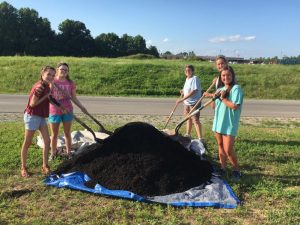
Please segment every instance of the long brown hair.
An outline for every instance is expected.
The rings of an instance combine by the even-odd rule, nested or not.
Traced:
[[[61,66],[66,66],[68,68],[68,72],[66,78],[68,81],[72,82],[72,81],[69,76],[69,69],[70,71],[69,66],[68,64],[64,62],[61,62],[57,64],[57,69]]]
[[[224,71],[228,71],[230,72],[232,76],[232,80],[230,84],[229,83],[230,87],[226,89],[226,92],[225,97],[228,97],[229,95],[229,93],[232,87],[236,84],[237,84],[236,77],[235,73],[232,67],[231,66],[227,66],[223,68],[219,73],[219,75],[218,80],[219,78],[218,88],[226,86],[225,85],[222,81],[221,77],[221,73]]]
[[[42,77],[44,72],[48,70],[54,70],[52,71],[56,72],[55,68],[51,66],[48,65],[43,67],[42,68],[40,72],[40,80],[42,84],[43,85],[44,85],[43,78]]]

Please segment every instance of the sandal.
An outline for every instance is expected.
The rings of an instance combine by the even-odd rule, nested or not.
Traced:
[[[51,154],[49,158],[49,161],[53,161],[54,160],[58,157],[57,153],[53,154]]]
[[[70,153],[67,153],[67,157],[68,159],[72,159],[74,155],[71,151]]]
[[[27,168],[21,168],[21,176],[24,177],[29,177],[30,175],[27,170]]]
[[[45,166],[43,166],[42,169],[42,174],[47,175],[49,175],[51,171],[50,170],[49,166],[47,165]]]

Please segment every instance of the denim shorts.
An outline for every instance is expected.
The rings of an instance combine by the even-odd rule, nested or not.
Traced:
[[[48,120],[50,123],[54,123],[67,122],[72,121],[74,117],[73,118],[73,113],[70,113],[66,114],[60,114],[62,115],[54,114],[55,115],[50,114]]]
[[[26,113],[24,115],[24,119],[25,129],[28,130],[34,130],[34,131],[39,129],[42,126],[48,125],[47,124],[46,118],[45,118],[38,116],[34,115],[30,115]]]

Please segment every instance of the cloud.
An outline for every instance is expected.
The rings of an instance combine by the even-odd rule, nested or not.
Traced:
[[[146,43],[147,46],[153,45],[151,44],[153,43],[152,40],[147,40]]]
[[[244,37],[239,34],[236,35],[228,36],[226,36],[214,37],[208,40],[210,41],[208,42],[215,43],[231,42],[246,41],[251,41],[256,39],[256,36],[246,36]]]
[[[168,38],[164,38],[163,41],[164,42],[168,42],[170,40]]]

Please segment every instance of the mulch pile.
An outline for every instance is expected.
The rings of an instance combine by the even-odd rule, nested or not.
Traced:
[[[149,124],[140,122],[133,122],[117,129],[109,138],[105,139],[103,144],[95,144],[88,146],[86,150],[71,160],[66,161],[61,164],[55,172],[58,174],[79,171],[87,174],[93,179],[85,184],[93,188],[97,183],[109,189],[130,191],[143,196],[158,196],[185,191],[193,187],[198,186],[211,179],[212,167],[208,161],[204,161],[177,142],[166,136]]]

